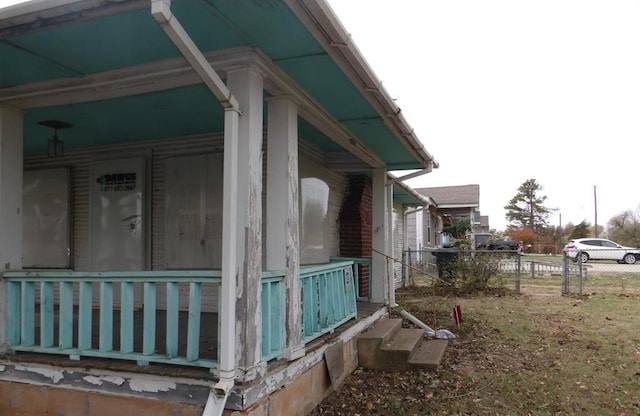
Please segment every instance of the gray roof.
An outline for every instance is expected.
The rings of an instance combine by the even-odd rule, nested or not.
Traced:
[[[472,184],[470,185],[449,186],[441,187],[415,188],[421,194],[432,198],[438,206],[447,205],[479,206],[479,184]]]

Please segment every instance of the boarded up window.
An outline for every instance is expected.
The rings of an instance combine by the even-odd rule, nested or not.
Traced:
[[[23,268],[70,268],[70,207],[69,192],[70,173],[68,168],[56,168],[54,169],[28,170],[24,172],[23,183]]]
[[[223,158],[223,152],[166,158],[166,190],[165,245],[166,249],[165,264],[166,269],[221,269],[222,241]]]

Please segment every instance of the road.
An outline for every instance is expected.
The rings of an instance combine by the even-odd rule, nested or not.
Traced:
[[[590,261],[584,265],[588,268],[588,272],[594,271],[595,272],[605,272],[628,273],[635,273],[640,274],[640,262],[632,265],[626,264],[619,264],[613,261],[609,262],[601,262],[603,261],[594,262]]]

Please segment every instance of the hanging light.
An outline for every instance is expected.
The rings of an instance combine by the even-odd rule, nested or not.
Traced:
[[[62,157],[64,152],[63,141],[59,139],[56,130],[70,128],[74,126],[68,123],[57,120],[45,120],[37,123],[40,125],[54,129],[54,133],[53,138],[48,140],[48,145],[47,149],[48,157]]]

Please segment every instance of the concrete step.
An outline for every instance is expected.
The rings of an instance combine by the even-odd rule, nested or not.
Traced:
[[[408,369],[408,360],[423,338],[424,329],[417,329],[399,328],[390,339],[382,343],[377,356],[376,369],[389,372],[393,372],[404,371]]]
[[[402,323],[402,319],[380,319],[375,323],[373,327],[359,336],[357,340],[357,344],[359,365],[366,368],[375,368],[380,347],[383,342],[387,342],[392,336],[397,331],[401,328]]]
[[[441,365],[449,340],[436,339],[432,340],[424,338],[424,329],[402,328],[402,319],[381,319],[370,329],[359,336],[357,342],[359,365],[366,368],[390,372],[397,372],[412,369],[419,369],[434,371]]]
[[[407,361],[408,368],[436,371],[440,366],[443,360],[446,349],[449,343],[449,340],[443,339],[423,339],[413,351]]]

